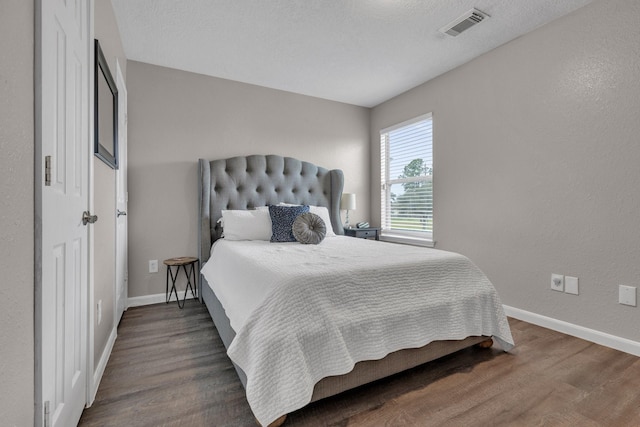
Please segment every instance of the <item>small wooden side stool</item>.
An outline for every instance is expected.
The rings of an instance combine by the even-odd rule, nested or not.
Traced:
[[[192,257],[177,257],[164,260],[163,263],[167,266],[166,283],[166,303],[170,303],[171,296],[174,292],[180,309],[184,307],[186,300],[188,290],[191,289],[191,292],[194,298],[197,298],[197,283],[195,266],[198,265],[198,271],[199,269],[199,262],[198,258]],[[176,287],[176,281],[181,266],[187,278],[187,283],[182,304],[181,306]],[[171,277],[172,285],[169,291],[169,277]],[[175,276],[173,272],[172,267],[176,267]],[[191,282],[191,277],[193,277],[193,286]],[[187,266],[191,266],[188,272]]]

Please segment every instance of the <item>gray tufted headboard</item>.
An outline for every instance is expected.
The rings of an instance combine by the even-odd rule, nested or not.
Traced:
[[[291,158],[274,155],[252,155],[211,161],[199,159],[199,249],[198,254],[201,265],[209,259],[211,244],[221,236],[221,229],[217,223],[223,209],[247,209],[281,202],[324,206],[328,208],[331,218],[332,226],[336,234],[344,234],[340,213],[340,203],[344,180],[342,170],[328,170],[310,163]]]

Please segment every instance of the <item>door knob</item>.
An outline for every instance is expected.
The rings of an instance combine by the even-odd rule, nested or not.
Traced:
[[[91,215],[89,211],[85,211],[83,212],[82,221],[83,225],[87,225],[87,223],[93,224],[94,223],[98,220],[98,216],[96,215]]]
[[[117,211],[117,217],[119,217],[123,215],[125,216],[127,215],[126,211],[120,211],[118,208]]]

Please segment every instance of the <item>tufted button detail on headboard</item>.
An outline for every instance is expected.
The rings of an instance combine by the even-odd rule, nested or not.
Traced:
[[[212,242],[220,237],[221,229],[216,222],[220,217],[222,209],[237,209],[250,208],[283,202],[300,203],[329,207],[334,228],[339,226],[339,202],[336,198],[342,189],[343,177],[341,171],[328,170],[309,163],[290,158],[273,155],[255,155],[251,156],[208,161],[200,161],[202,178],[209,182],[202,185],[201,204],[202,221],[201,234],[208,236],[201,240],[200,248],[203,254],[208,257]]]

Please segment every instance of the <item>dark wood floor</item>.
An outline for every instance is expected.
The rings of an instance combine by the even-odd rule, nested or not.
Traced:
[[[289,415],[285,426],[607,426],[640,426],[640,358],[516,320],[509,319],[517,346],[510,354],[494,349],[468,349],[409,371],[310,405]],[[256,426],[242,388],[205,307],[194,301],[187,301],[185,308],[180,311],[175,303],[132,308],[125,313],[118,331],[118,337],[93,406],[83,412],[80,426]]]

